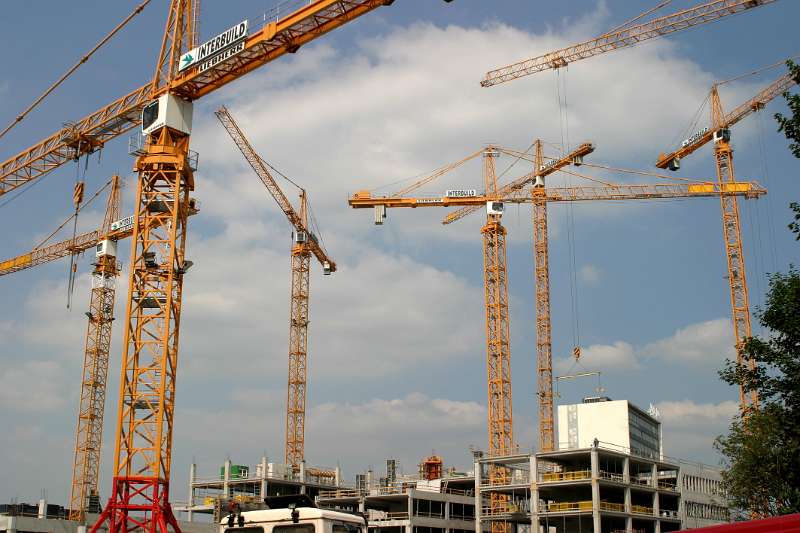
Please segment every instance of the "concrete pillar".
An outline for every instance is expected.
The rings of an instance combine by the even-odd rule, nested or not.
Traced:
[[[631,513],[631,491],[629,487],[626,487],[624,491],[624,498],[625,512],[627,513]]]
[[[231,473],[231,459],[226,459],[224,464],[223,481],[223,497],[227,499],[230,495],[229,490],[229,484]]]
[[[196,464],[192,463],[190,466],[189,480],[188,493],[188,503],[187,520],[191,523],[193,520],[193,508],[194,504],[193,487],[193,483],[196,478]]]
[[[47,518],[47,503],[45,499],[40,499],[38,502],[38,511],[37,516],[39,519],[43,519]]]
[[[475,506],[474,510],[475,520],[475,533],[481,533],[481,513],[482,509],[480,488],[482,480],[481,479],[481,471],[479,459],[479,456],[475,455],[474,458],[474,472],[475,486],[474,490]]]
[[[628,516],[630,517],[626,517],[626,533],[633,533],[632,517]]]
[[[267,476],[268,460],[266,456],[262,456],[260,466],[261,470],[260,481],[260,495],[263,500],[267,495]]]
[[[623,461],[623,482],[626,484],[630,484],[630,459],[629,457],[625,457]]]
[[[599,482],[599,460],[597,448],[593,447],[590,453],[591,471],[592,503],[593,531],[599,533],[601,530],[600,503]]]
[[[7,526],[6,533],[17,533],[17,522],[16,517],[12,516],[10,516],[7,520]]]
[[[408,513],[408,525],[405,526],[405,533],[413,533],[414,521],[414,511],[415,489],[409,489],[407,493],[408,497],[407,503]],[[371,471],[368,471],[368,479],[371,479]]]
[[[539,507],[538,484],[538,459],[535,454],[531,454],[530,459],[530,502],[531,524],[531,533],[540,533],[539,518]]]
[[[656,464],[652,464],[652,470],[653,484],[656,489],[653,496],[653,503],[652,505],[654,514],[657,518],[655,524],[655,533],[661,533],[660,509],[660,505],[658,489],[658,469]]]
[[[300,490],[300,494],[305,494],[306,490],[305,484],[306,482],[306,469],[305,460],[300,462],[299,469],[299,479],[302,484]]]

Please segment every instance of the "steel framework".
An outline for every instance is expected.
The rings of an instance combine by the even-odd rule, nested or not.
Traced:
[[[745,262],[741,238],[740,218],[737,197],[720,194],[725,249],[726,253],[735,344],[738,364],[746,364],[751,370],[755,370],[756,363],[752,358],[745,361],[744,350],[744,341],[752,335]],[[711,105],[712,123],[716,136],[714,150],[716,167],[717,181],[720,186],[735,182],[735,176],[729,130],[723,127],[724,114],[717,88],[715,85],[711,93]],[[755,390],[747,392],[740,384],[739,393],[741,410],[743,414],[758,406],[758,394]]]
[[[97,258],[92,275],[92,286],[89,309],[87,313],[88,321],[85,343],[81,388],[73,463],[69,519],[83,523],[85,519],[85,514],[92,501],[99,502],[98,485],[102,443],[102,436],[112,325],[114,318],[115,286],[119,270],[114,254],[106,254]],[[114,175],[102,230],[103,235],[108,235],[112,223],[119,218],[120,206],[120,178]]]
[[[299,214],[293,207],[270,172],[267,164],[257,153],[228,110],[223,105],[215,114],[256,174],[260,179],[294,228],[296,241],[291,250],[291,285],[287,388],[285,462],[297,470],[304,459],[304,437],[306,406],[308,329],[309,319],[310,259],[312,254],[318,259],[326,274],[336,272],[336,264],[329,256],[309,227],[306,191],[301,189],[300,198],[301,204]]]
[[[627,25],[590,40],[487,72],[480,84],[484,87],[489,87],[542,71],[564,67],[572,62],[622,48],[632,46],[641,42],[718,20],[727,16],[737,14],[753,8],[774,2],[777,0],[715,0],[700,4],[690,8],[635,25]]]

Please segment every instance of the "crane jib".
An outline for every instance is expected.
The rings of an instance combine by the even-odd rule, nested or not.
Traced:
[[[179,70],[184,70],[199,63],[204,62],[200,66],[201,71],[213,66],[208,64],[215,59],[213,65],[221,60],[213,56],[223,55],[227,58],[243,50],[243,42],[248,33],[248,20],[245,20],[207,41],[203,44],[182,55],[179,64]]]

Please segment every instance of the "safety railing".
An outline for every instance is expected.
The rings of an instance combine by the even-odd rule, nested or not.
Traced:
[[[677,484],[675,483],[666,482],[662,481],[658,481],[658,488],[664,490],[677,491]]]
[[[625,512],[625,505],[622,503],[615,503],[611,502],[601,501],[599,505],[600,510],[610,511],[617,512]]]
[[[660,509],[659,512],[659,516],[666,518],[672,518],[676,519],[679,518],[678,511],[674,510],[670,510]]]
[[[428,518],[432,518],[443,519],[445,518],[444,511],[440,512],[436,512],[416,510],[413,515],[416,516]]]
[[[605,479],[620,483],[624,483],[624,478],[622,474],[611,472],[600,470],[599,473],[599,477]]]
[[[546,512],[558,512],[581,511],[592,511],[593,505],[591,499],[586,501],[566,502],[552,502],[547,504]]]
[[[386,512],[384,513],[376,514],[369,517],[369,521],[374,522],[381,522],[397,520],[406,520],[410,518],[408,512]]]
[[[338,489],[334,490],[319,490],[319,499],[335,498],[356,497],[363,495],[363,491],[356,489]]]
[[[630,482],[635,485],[651,487],[653,486],[650,478],[639,478],[631,477]]]
[[[631,505],[631,511],[632,513],[641,514],[653,515],[653,509],[654,508],[645,506],[639,505]]]
[[[585,480],[591,478],[591,471],[587,469],[588,470],[578,470],[558,472],[547,472],[542,474],[542,482],[553,482],[566,481]]]

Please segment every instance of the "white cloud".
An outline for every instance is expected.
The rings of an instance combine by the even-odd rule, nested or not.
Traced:
[[[4,410],[14,410],[22,412],[37,412],[56,411],[66,407],[64,382],[61,378],[63,369],[59,364],[53,361],[28,361],[20,364],[0,369],[0,381],[3,385],[0,389],[0,403]]]
[[[735,355],[732,327],[730,319],[720,318],[690,325],[677,331],[670,337],[648,344],[641,350],[643,354],[668,360],[677,360],[702,365],[707,364],[718,366],[721,360]]]
[[[738,403],[733,401],[724,401],[720,403],[696,403],[690,400],[658,402],[657,407],[660,412],[663,426],[664,448],[665,452],[668,456],[692,459],[700,457],[709,457],[709,452],[712,448],[714,439],[719,435],[726,433],[731,420],[738,413]]]
[[[350,475],[370,465],[381,465],[386,458],[397,458],[407,467],[413,468],[421,458],[433,450],[443,455],[448,464],[469,464],[468,448],[470,444],[482,445],[485,439],[486,407],[476,402],[434,398],[418,391],[403,396],[389,399],[375,398],[359,403],[327,402],[309,407],[306,421],[306,458],[310,465],[334,466],[338,463],[346,467]],[[280,410],[261,407],[285,401],[276,391],[262,392],[250,390],[232,397],[232,406],[223,410],[182,409],[178,414],[181,419],[177,437],[184,443],[203,442],[203,457],[218,458],[235,448],[237,461],[256,460],[265,449],[271,452],[270,461],[283,463],[283,417]]]
[[[606,371],[628,370],[641,368],[642,362],[648,359],[659,359],[673,364],[697,366],[719,366],[721,360],[726,357],[733,357],[735,353],[729,319],[719,318],[712,320],[690,325],[677,330],[673,335],[641,346],[636,346],[621,340],[608,344],[594,344],[582,349],[581,362],[585,366]],[[559,371],[566,371],[573,363],[573,358],[561,358],[554,363]]]
[[[613,370],[617,371],[624,370],[636,369],[640,367],[636,352],[633,346],[627,342],[617,341],[610,345],[600,344],[591,345],[582,349],[581,354],[580,363],[584,366],[592,369]],[[574,364],[574,358],[562,358],[555,361],[555,368],[560,372],[567,372],[570,367]]]

